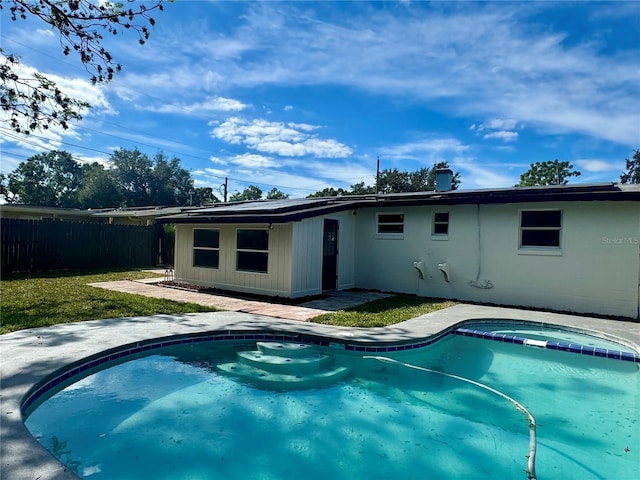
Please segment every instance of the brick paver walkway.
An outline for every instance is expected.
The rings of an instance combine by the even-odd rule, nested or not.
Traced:
[[[199,304],[221,310],[241,312],[280,318],[304,321],[325,313],[351,307],[381,298],[386,298],[390,295],[376,292],[362,292],[340,291],[330,293],[327,297],[310,301],[299,305],[288,305],[275,302],[251,300],[207,293],[203,293],[157,285],[162,279],[150,279],[138,281],[132,281],[128,280],[94,283],[88,285],[115,291],[171,300],[179,302],[186,302]]]

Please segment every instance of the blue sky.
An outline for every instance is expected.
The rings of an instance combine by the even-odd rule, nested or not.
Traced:
[[[90,102],[94,107],[67,131],[53,129],[20,139],[0,125],[1,171],[6,174],[31,155],[52,149],[68,150],[80,161],[106,161],[115,148],[138,148],[151,156],[159,151],[180,158],[198,185],[218,189],[228,176],[230,194],[254,183],[266,192],[275,187],[298,198],[328,187],[347,187],[361,181],[373,185],[378,156],[382,167],[411,171],[443,160],[461,174],[461,189],[513,186],[532,162],[558,159],[571,162],[583,174],[572,183],[618,181],[626,159],[640,146],[640,2],[217,2],[177,0],[155,15],[156,24],[146,45],[140,47],[134,35],[124,35],[105,43],[124,68],[108,86],[91,86],[87,73],[76,58],[62,56],[56,33],[35,21],[11,21],[3,10],[0,41],[4,50],[20,55],[24,69],[34,68],[51,75],[67,93]]]

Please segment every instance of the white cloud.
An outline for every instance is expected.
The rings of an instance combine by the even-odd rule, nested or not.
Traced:
[[[52,29],[37,29],[36,32],[36,34],[41,36],[49,38],[53,38],[55,36]]]
[[[92,155],[92,156],[76,153],[72,156],[81,163],[87,164],[98,163],[102,165],[106,168],[110,168],[112,166],[110,161],[108,157],[103,155],[104,156]]]
[[[489,132],[482,135],[482,139],[498,139],[507,142],[511,142],[517,140],[519,134],[513,130],[520,127],[515,119],[492,119],[484,123],[477,125],[473,124],[469,129],[472,131],[476,131],[478,136],[483,132],[487,131]]]
[[[373,184],[375,176],[375,162],[365,166],[361,162],[351,161],[326,159],[318,160],[290,157],[272,165],[267,158],[256,155],[249,154],[242,156],[231,156],[227,158],[216,158],[216,165],[225,165],[229,168],[209,168],[201,169],[191,172],[200,186],[218,186],[225,176],[229,178],[229,192],[240,191],[250,184],[258,185],[266,191],[275,186],[282,191],[296,197],[303,197],[327,187],[336,187],[348,188],[353,184],[363,181],[369,185]]]
[[[223,165],[227,163],[226,161],[215,156],[213,156],[209,157],[209,159],[212,163],[216,164],[220,164]]]
[[[613,165],[610,163],[602,160],[594,159],[581,159],[579,160],[575,160],[575,164],[581,168],[588,172],[604,172],[616,170],[621,167],[618,165]]]
[[[202,175],[206,174],[215,176],[216,177],[222,176],[223,177],[228,174],[227,170],[216,169],[210,168],[205,168],[203,172],[199,170],[194,172],[194,174],[198,174]]]
[[[142,92],[152,92],[151,100],[158,100],[164,98],[174,98],[177,91],[184,97],[206,96],[207,92],[218,91],[220,86],[224,81],[223,75],[216,71],[212,70],[205,65],[195,65],[166,66],[162,71],[142,72],[133,72],[127,71],[118,76],[117,81],[110,84],[110,88],[122,99],[127,101],[138,100],[144,97],[147,102],[150,97]]]
[[[465,189],[486,188],[511,187],[517,183],[519,175],[513,174],[499,165],[494,164],[482,165],[478,164],[476,159],[469,157],[456,157],[451,163],[451,167],[456,171],[460,171],[461,175],[461,181]]]
[[[237,100],[221,97],[210,97],[203,101],[187,104],[182,103],[166,104],[159,106],[141,104],[136,107],[141,110],[145,110],[163,113],[175,113],[185,115],[193,115],[191,114],[206,115],[215,112],[235,112],[244,110],[249,106]]]
[[[509,131],[515,127],[515,117],[535,129],[580,133],[620,143],[636,145],[638,113],[635,107],[639,93],[637,73],[639,62],[637,54],[623,52],[603,55],[595,42],[566,42],[567,33],[539,27],[529,16],[539,13],[537,8],[519,5],[489,4],[481,8],[431,8],[427,15],[420,4],[401,11],[359,9],[360,15],[343,18],[323,12],[323,17],[306,9],[303,13],[294,6],[259,4],[243,17],[246,23],[226,37],[228,41],[242,43],[244,56],[251,55],[252,62],[240,63],[237,56],[228,57],[217,64],[227,86],[253,87],[259,85],[340,85],[389,96],[400,96],[431,105],[437,100],[447,113],[456,112],[459,116],[481,115],[496,119],[488,122],[491,129]]]
[[[518,121],[511,118],[494,118],[486,122],[481,124],[477,126],[478,130],[515,130],[518,125]],[[475,129],[476,126],[472,125]]]
[[[252,154],[246,153],[247,154],[238,155],[231,158],[229,160],[231,163],[245,167],[255,168],[259,168],[259,169],[276,167],[279,165],[271,158],[256,154]]]
[[[396,161],[411,160],[429,164],[447,160],[468,150],[468,146],[453,138],[435,138],[431,139],[424,139],[391,146],[380,149],[381,159]]]
[[[479,127],[480,129],[503,130],[513,130],[517,128],[518,122],[513,119],[492,119],[487,122],[483,124]]]
[[[343,158],[351,155],[352,151],[349,147],[333,139],[320,139],[308,133],[317,127],[304,124],[300,125],[256,119],[250,121],[236,117],[232,117],[217,125],[211,132],[214,137],[232,144],[241,144],[247,147],[261,152],[290,157],[311,156],[329,158]]]
[[[307,132],[315,130],[321,128],[318,126],[316,126],[303,123],[293,123],[291,122],[287,124],[290,128],[306,131]]]
[[[496,131],[483,135],[483,139],[500,139],[504,141],[515,141],[518,137],[518,133],[510,131]]]

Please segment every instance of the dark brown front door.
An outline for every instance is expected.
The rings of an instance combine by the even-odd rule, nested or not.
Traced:
[[[322,290],[334,290],[337,286],[337,267],[338,245],[338,220],[324,219],[323,247]]]

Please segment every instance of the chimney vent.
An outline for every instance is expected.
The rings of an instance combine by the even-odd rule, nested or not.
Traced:
[[[453,174],[452,170],[447,168],[445,169],[436,169],[435,174],[435,188],[436,192],[440,192],[449,191],[452,189],[452,178]]]

